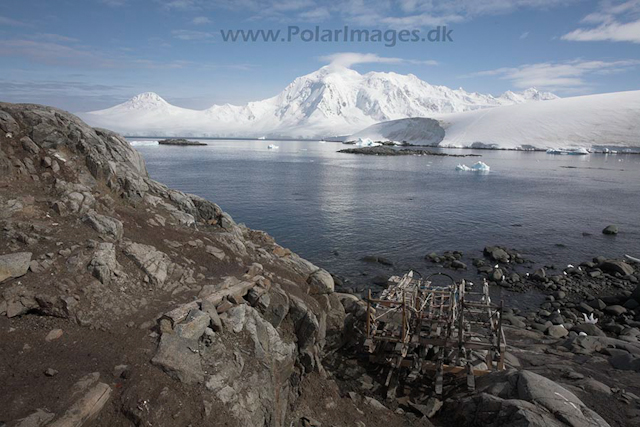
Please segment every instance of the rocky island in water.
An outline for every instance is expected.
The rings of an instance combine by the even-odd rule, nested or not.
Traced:
[[[158,141],[159,146],[160,145],[165,145],[186,146],[205,146],[208,144],[198,141],[191,141],[186,139],[178,138],[176,139],[167,139]]]
[[[214,202],[170,188],[150,178],[140,155],[119,134],[90,127],[71,114],[44,106],[1,103],[0,108],[0,304],[0,426],[189,426],[481,426],[640,426],[640,271],[637,258],[611,259],[600,257],[563,267],[536,268],[515,250],[493,245],[468,261],[461,252],[429,253],[424,260],[443,271],[472,270],[479,288],[485,278],[491,287],[541,296],[541,304],[525,309],[505,306],[500,319],[507,344],[502,369],[494,371],[481,361],[494,349],[474,350],[478,364],[468,369],[482,373],[469,385],[465,369],[446,371],[442,385],[434,384],[432,372],[417,365],[419,354],[381,366],[364,353],[365,333],[374,313],[361,295],[345,286],[339,278],[279,245],[269,234],[238,224]],[[367,262],[390,263],[384,256],[370,256]],[[366,153],[397,151],[387,147],[374,147]],[[609,227],[606,234],[623,234],[625,230]]]

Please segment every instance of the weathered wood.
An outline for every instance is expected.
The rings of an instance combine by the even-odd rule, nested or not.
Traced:
[[[66,412],[63,416],[49,425],[51,427],[80,427],[84,425],[94,418],[102,409],[109,399],[112,391],[110,387],[104,383],[98,383],[93,387],[82,397],[75,402]]]
[[[370,361],[388,365],[391,372],[397,373],[400,367],[411,368],[413,373],[420,365],[420,371],[436,370],[433,384],[435,393],[443,394],[443,374],[447,372],[457,374],[467,372],[470,389],[475,386],[474,375],[482,375],[492,370],[505,368],[503,361],[506,348],[502,328],[502,305],[491,304],[488,283],[482,287],[482,292],[466,293],[464,281],[446,286],[437,286],[426,280],[412,278],[414,274],[410,273],[390,284],[377,299],[371,298],[370,291],[367,300],[368,311],[378,309],[377,317],[367,316],[367,329],[366,348],[371,355]],[[484,370],[472,369],[475,362],[486,362],[488,369]],[[487,353],[478,358],[470,350],[480,350]],[[385,384],[391,380],[387,376]]]

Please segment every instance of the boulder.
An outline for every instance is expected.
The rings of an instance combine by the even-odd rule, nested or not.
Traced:
[[[504,274],[502,270],[503,269],[497,268],[496,269],[492,269],[489,275],[489,280],[493,282],[497,283],[501,282],[504,278]]]
[[[164,253],[158,250],[153,246],[130,242],[123,247],[125,254],[131,258],[137,266],[141,268],[150,278],[153,283],[162,286],[167,279],[169,267],[171,263],[170,258]]]
[[[203,300],[201,306],[202,311],[209,315],[210,319],[210,325],[213,331],[218,332],[222,330],[222,322],[217,311],[216,305],[207,300]]]
[[[455,269],[467,269],[467,265],[462,262],[459,260],[455,260],[451,262],[451,267]]]
[[[524,413],[530,412],[538,420],[528,424],[518,423],[518,425],[539,426],[556,426],[567,425],[575,427],[601,427],[608,426],[607,422],[595,412],[585,406],[581,400],[568,390],[551,380],[535,373],[528,371],[507,370],[484,376],[477,380],[476,387],[479,393],[487,393],[521,406],[515,402],[516,400],[525,401],[535,406],[524,405]],[[491,405],[484,408],[490,413],[497,411],[492,417],[488,414],[483,424],[491,424],[490,420],[499,419],[501,415],[505,415],[502,411],[502,402],[498,405]],[[535,408],[542,408],[546,411],[541,413]],[[510,424],[493,424],[497,425],[512,425]]]
[[[546,282],[547,280],[546,272],[544,268],[538,268],[531,276],[531,278],[536,281],[541,282]]]
[[[93,212],[91,212],[83,217],[83,221],[87,224],[102,236],[117,241],[122,239],[124,232],[123,224],[120,220],[110,217]]]
[[[609,225],[603,229],[602,232],[603,234],[608,235],[617,235],[619,231],[618,226],[616,225]]]
[[[0,283],[8,279],[21,277],[27,273],[31,261],[32,253],[28,252],[21,252],[19,253],[15,253],[4,255],[0,255]]]
[[[173,378],[186,384],[193,384],[202,382],[204,379],[204,375],[199,354],[197,353],[198,345],[196,341],[183,338],[175,334],[164,333],[161,338],[157,351],[151,362],[155,365],[160,367]]]
[[[205,247],[205,249],[207,253],[213,256],[219,260],[224,260],[225,256],[225,252],[222,250],[216,247],[209,245]]]
[[[329,294],[334,292],[335,283],[333,277],[325,269],[319,269],[312,273],[307,280],[307,284],[309,285],[309,293],[313,295],[320,294]]]
[[[610,260],[606,260],[599,265],[599,268],[603,271],[612,274],[618,273],[624,276],[632,275],[634,272],[634,268],[630,265],[623,261]]]
[[[612,306],[608,306],[604,309],[605,313],[609,314],[613,316],[619,316],[627,312],[627,309],[622,306],[618,305],[610,305]]]
[[[510,256],[506,251],[501,248],[497,247],[490,247],[484,247],[484,254],[489,257],[496,261],[505,263],[509,262]]]
[[[96,251],[95,251],[91,260],[88,265],[88,268],[92,275],[104,284],[109,284],[116,273],[121,269],[116,259],[115,245],[112,243],[104,242],[99,244],[98,245]]]
[[[546,331],[546,333],[550,336],[554,338],[562,338],[568,335],[570,333],[569,332],[564,326],[560,325],[554,325],[549,327]]]
[[[273,286],[267,295],[269,295],[270,303],[262,312],[263,317],[276,328],[278,328],[288,313],[290,304],[289,297],[279,286]]]
[[[204,333],[206,329],[210,325],[211,321],[210,315],[202,311],[193,308],[188,314],[186,319],[181,323],[175,326],[174,330],[176,334],[183,338],[191,340],[198,340]]]
[[[577,333],[583,332],[590,336],[599,336],[603,337],[607,335],[596,325],[589,323],[584,323],[573,326],[571,330]]]

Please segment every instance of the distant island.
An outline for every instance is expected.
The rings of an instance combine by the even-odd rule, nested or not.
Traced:
[[[204,146],[208,144],[202,142],[196,141],[192,141],[184,139],[166,139],[164,140],[158,141],[159,146],[160,145],[167,145],[188,146]]]
[[[340,153],[386,156],[400,156],[404,155],[425,156],[439,156],[462,157],[481,157],[477,154],[451,154],[418,149],[396,149],[386,146],[370,146],[366,147],[362,147],[339,150]]]

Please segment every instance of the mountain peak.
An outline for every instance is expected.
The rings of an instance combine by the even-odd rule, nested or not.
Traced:
[[[131,109],[155,109],[159,107],[171,105],[157,94],[153,92],[146,92],[137,95],[132,98],[128,101],[123,104],[124,105]]]

